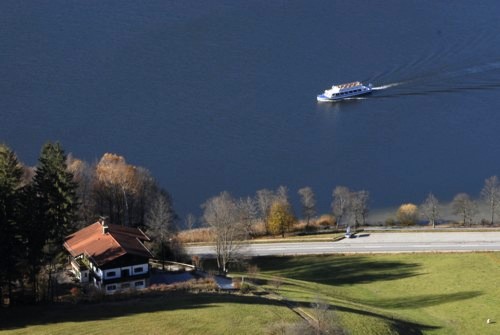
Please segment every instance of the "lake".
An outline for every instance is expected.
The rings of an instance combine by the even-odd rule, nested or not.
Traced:
[[[11,1],[0,2],[0,139],[10,146],[25,164],[35,165],[42,145],[49,140],[59,140],[67,152],[93,163],[107,151],[123,155],[130,164],[146,167],[173,196],[177,212],[201,214],[200,203],[226,189],[235,196],[254,195],[257,190],[287,185],[294,203],[298,204],[297,189],[309,185],[315,192],[320,213],[330,210],[332,188],[339,185],[370,191],[373,210],[396,207],[405,202],[421,203],[431,190],[443,203],[451,200],[456,193],[465,192],[477,197],[485,179],[500,172],[500,38],[499,1],[244,1],[97,1]],[[318,103],[315,96],[333,84],[360,80],[377,88],[372,95],[338,103]]]

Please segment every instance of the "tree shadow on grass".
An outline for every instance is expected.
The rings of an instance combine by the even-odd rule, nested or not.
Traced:
[[[463,291],[465,292],[460,292],[448,294],[433,294],[405,297],[387,299],[367,300],[356,300],[356,302],[375,307],[389,309],[409,309],[422,308],[432,306],[474,298],[482,295],[483,293],[479,291]]]
[[[263,273],[269,271],[270,274],[278,274],[283,277],[329,285],[348,285],[381,281],[395,280],[419,275],[418,270],[421,266],[416,263],[409,263],[366,256],[330,256],[279,257],[265,257],[255,258],[251,261],[257,265]]]
[[[70,322],[103,321],[119,317],[123,317],[163,311],[192,310],[215,307],[221,304],[240,304],[284,307],[281,302],[256,296],[242,296],[223,293],[204,293],[194,294],[182,292],[176,292],[167,294],[148,296],[142,296],[126,300],[108,301],[97,303],[91,303],[69,304],[65,303],[33,306],[13,306],[9,308],[0,308],[0,330],[10,330],[34,326]]]
[[[345,306],[330,304],[329,308],[333,310],[361,315],[376,318],[384,321],[390,325],[392,329],[399,334],[406,335],[422,335],[424,331],[436,330],[441,328],[441,327],[406,321],[406,320],[396,318],[373,312]],[[307,302],[298,302],[297,305],[306,308],[312,306]]]
[[[396,299],[388,299],[373,301],[352,301],[374,307],[393,309],[416,308],[420,308],[469,299],[482,295],[480,291],[467,291],[448,294],[424,295],[412,297],[404,297]],[[417,323],[404,320],[374,312],[346,306],[331,304],[330,308],[335,310],[377,318],[389,323],[393,329],[400,334],[419,335],[426,331],[439,329],[442,327]],[[303,307],[311,307],[310,302],[296,302],[297,305]]]

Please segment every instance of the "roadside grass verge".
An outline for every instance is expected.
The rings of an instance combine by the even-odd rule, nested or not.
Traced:
[[[486,319],[500,320],[500,287],[497,283],[500,273],[500,253],[469,253],[467,254],[403,254],[381,255],[344,255],[289,257],[273,257],[257,258],[252,261],[260,270],[257,280],[269,290],[273,290],[306,309],[311,309],[311,303],[319,298],[335,309],[343,326],[348,329],[350,334],[500,334],[500,323],[486,324]],[[278,287],[272,283],[278,278],[281,283]]]

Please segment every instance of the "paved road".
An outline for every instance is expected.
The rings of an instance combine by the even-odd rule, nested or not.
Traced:
[[[289,255],[331,254],[338,253],[388,253],[411,252],[458,252],[481,251],[500,251],[500,232],[424,232],[420,233],[378,233],[362,234],[358,237],[334,242],[305,242],[259,243],[250,244],[241,251],[248,256]],[[208,257],[214,255],[213,247],[207,246],[195,246],[186,248],[189,253]]]

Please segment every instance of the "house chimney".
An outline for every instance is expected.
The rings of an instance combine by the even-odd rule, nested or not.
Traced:
[[[102,231],[103,235],[104,235],[109,232],[109,227],[105,224],[105,220],[104,217],[100,217],[100,220],[99,221],[102,226]]]

